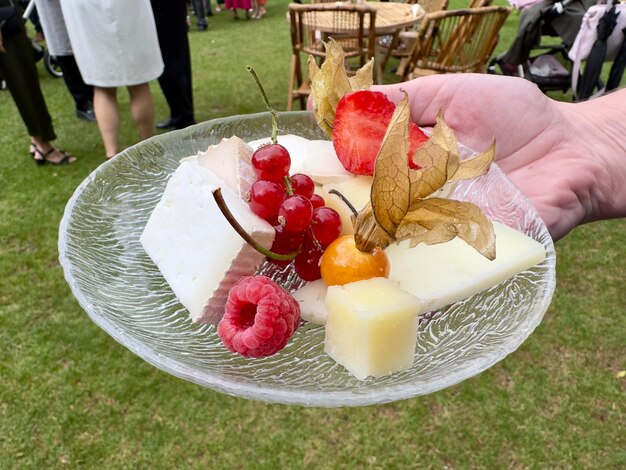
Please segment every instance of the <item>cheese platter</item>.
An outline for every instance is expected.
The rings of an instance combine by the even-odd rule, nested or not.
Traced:
[[[411,366],[388,375],[357,377],[326,351],[325,325],[304,319],[284,348],[269,357],[252,358],[234,354],[221,342],[215,322],[197,323],[206,299],[198,299],[197,292],[186,287],[194,280],[223,276],[229,259],[219,261],[219,254],[245,249],[242,243],[224,229],[207,227],[207,231],[172,232],[169,239],[157,240],[161,259],[181,260],[184,265],[177,273],[158,266],[154,252],[148,253],[144,231],[183,159],[195,156],[234,136],[252,145],[268,137],[270,113],[215,119],[183,130],[158,136],[131,147],[96,170],[78,188],[68,204],[60,227],[59,250],[65,276],[76,298],[94,322],[124,346],[158,368],[179,377],[231,395],[274,402],[312,406],[357,406],[388,402],[434,392],[480,373],[519,347],[540,322],[549,305],[555,286],[555,249],[546,228],[526,198],[493,163],[485,175],[457,182],[451,192],[456,200],[474,203],[495,223],[500,252],[499,267],[479,278],[473,275],[452,279],[447,272],[430,275],[430,271],[415,270],[416,261],[409,262],[406,253],[395,253],[390,279],[396,278],[404,290],[427,298],[419,313]],[[306,112],[281,113],[280,133],[318,142],[329,139]],[[324,164],[326,184],[345,185],[347,180],[340,167]],[[285,288],[293,293],[304,284],[288,270],[276,274]],[[160,218],[159,228],[181,226],[185,218],[164,217]],[[461,247],[444,250],[463,260],[468,257]],[[263,228],[250,221],[247,228],[263,233]],[[461,146],[462,159],[475,153]],[[519,244],[518,234],[531,242]],[[433,283],[423,277],[434,277],[441,281]],[[425,284],[431,293],[423,294]],[[190,212],[186,219],[198,217]],[[225,248],[234,243],[240,248]],[[184,285],[176,286],[177,277]]]

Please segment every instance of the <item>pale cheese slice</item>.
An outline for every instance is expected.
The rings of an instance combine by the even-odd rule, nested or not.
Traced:
[[[298,303],[299,302],[301,318],[310,322],[322,325],[326,324],[327,312],[325,302],[327,288],[325,283],[320,279],[310,282],[291,294]]]
[[[324,198],[328,206],[336,210],[340,215],[342,222],[342,228],[341,235],[346,235],[354,233],[352,222],[352,211],[343,199],[330,191],[338,191],[347,199],[357,212],[364,208],[370,200],[371,194],[372,176],[361,175],[352,177],[342,181],[329,183],[323,185],[321,194]],[[445,185],[428,197],[442,197],[446,198],[451,197],[456,187],[456,182],[445,183]]]
[[[391,269],[389,279],[422,301],[422,313],[439,309],[445,306],[467,298],[522,272],[542,262],[546,255],[544,246],[531,238],[498,222],[493,222],[496,235],[496,260],[489,261],[460,239],[436,245],[421,244],[410,249],[407,242],[397,245],[391,245],[385,250],[389,258]],[[294,293],[300,304],[303,318],[314,323],[324,324],[328,313],[323,310],[319,300],[326,297],[327,286],[322,282],[317,281],[308,284]]]
[[[354,208],[357,212],[367,205],[370,199],[371,186],[373,178],[370,176],[355,176],[347,180],[337,183],[330,183],[323,185],[321,194],[324,198],[327,206],[332,208],[337,211],[341,218],[342,226],[340,236],[354,234],[352,220],[353,212],[343,199],[339,195],[330,192],[334,190],[342,194]]]
[[[273,242],[274,230],[271,225],[254,214],[244,202],[221,180],[194,159],[189,159],[181,163],[168,182],[162,197],[152,213],[140,239],[144,249],[157,266],[179,300],[188,310],[193,321],[203,323],[217,323],[222,317],[227,296],[232,285],[243,276],[252,275],[264,257],[242,239],[229,224],[217,206],[212,193],[214,189],[221,187],[223,195],[230,210],[246,232],[264,247],[269,248]]]
[[[389,258],[391,269],[389,278],[397,282],[399,286],[422,300],[427,311],[435,310],[471,296],[501,282],[542,262],[547,256],[543,245],[520,232],[495,221],[493,225],[496,237],[496,257],[492,262],[481,255],[473,248],[458,237],[446,243],[431,245],[420,244],[410,249],[407,242],[391,245],[385,250]]]
[[[224,138],[216,145],[210,146],[206,151],[200,152],[194,157],[187,157],[190,159],[197,159],[199,165],[211,171],[241,198],[245,200],[253,183],[257,180],[253,169],[251,165],[251,158],[254,150],[239,137],[234,136],[230,138]]]

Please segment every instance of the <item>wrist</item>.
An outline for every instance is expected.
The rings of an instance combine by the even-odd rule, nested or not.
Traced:
[[[570,104],[562,103],[563,111],[573,128],[572,142],[575,148],[573,153],[576,157],[573,163],[581,173],[578,183],[583,182],[572,189],[577,195],[585,210],[581,223],[626,216],[626,88],[583,103]]]

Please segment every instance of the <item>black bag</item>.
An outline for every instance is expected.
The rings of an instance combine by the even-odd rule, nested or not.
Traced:
[[[24,23],[21,17],[18,13],[17,8],[13,5],[13,1],[9,0],[10,6],[6,6],[0,7],[0,28],[3,35],[7,36],[12,35],[18,33],[24,29]]]

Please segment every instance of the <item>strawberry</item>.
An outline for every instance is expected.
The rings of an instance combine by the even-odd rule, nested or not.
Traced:
[[[381,92],[364,90],[351,93],[342,97],[337,106],[334,120],[333,143],[337,156],[345,168],[352,173],[363,175],[372,175],[374,171],[374,164],[386,131],[395,109],[395,105]],[[410,147],[408,155],[410,167],[415,168],[411,158],[416,149],[422,145],[428,138],[415,123],[410,122]]]

